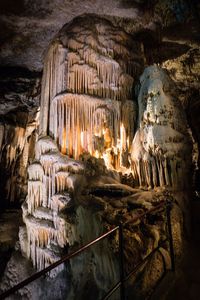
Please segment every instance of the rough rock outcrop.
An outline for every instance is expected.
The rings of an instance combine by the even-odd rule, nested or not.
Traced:
[[[148,32],[150,28],[150,34],[147,34],[145,40],[152,43],[152,33],[155,38],[156,36],[155,28],[159,23],[163,29],[172,25],[176,26],[179,24],[183,25],[180,29],[172,28],[170,31],[178,37],[188,31],[191,40],[194,33],[188,22],[199,19],[199,5],[198,0],[186,1],[188,0],[150,0],[146,1],[120,0],[85,0],[81,2],[77,0],[55,0],[49,1],[31,0],[27,1],[21,0],[17,3],[13,0],[1,1],[0,6],[1,23],[2,32],[0,40],[1,45],[0,54],[0,65],[21,66],[33,70],[41,71],[43,67],[43,61],[44,53],[51,41],[63,25],[69,22],[74,18],[80,15],[89,13],[96,14],[111,20],[118,26],[123,27],[128,33],[134,33],[141,29]],[[198,29],[196,34],[198,37]]]
[[[191,131],[191,135],[193,142],[193,163],[195,172],[193,178],[194,176],[194,186],[195,190],[200,190],[199,174],[198,176],[200,165],[199,159],[200,145],[200,138],[199,129],[200,123],[199,121],[200,107],[200,54],[199,47],[195,46],[186,53],[177,58],[172,60],[168,60],[163,63],[163,67],[167,69],[171,77],[176,83],[178,93],[178,97],[184,108]]]
[[[37,120],[37,115],[39,103],[40,88],[39,87],[40,78],[38,73],[35,74],[22,69],[14,68],[2,68],[0,74],[0,84],[1,88],[0,99],[0,183],[1,195],[0,208],[5,207],[13,204],[17,205],[25,199],[27,191],[27,169],[28,163],[34,155],[34,148],[36,136]]]

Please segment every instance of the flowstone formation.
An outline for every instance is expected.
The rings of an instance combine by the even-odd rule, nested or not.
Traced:
[[[31,261],[35,269],[40,270],[57,261],[64,253],[69,252],[99,236],[121,222],[125,223],[155,206],[161,201],[172,199],[171,195],[162,190],[145,192],[120,183],[120,173],[132,174],[135,183],[139,177],[139,184],[151,187],[174,185],[177,174],[178,163],[171,164],[171,155],[183,159],[190,152],[184,143],[188,142],[185,122],[177,103],[165,94],[167,88],[171,87],[169,79],[161,69],[155,66],[147,68],[141,78],[141,87],[139,97],[139,127],[136,128],[137,106],[134,100],[134,89],[143,70],[143,53],[141,45],[129,35],[119,28],[115,28],[110,22],[97,17],[83,16],[76,19],[62,29],[50,46],[45,60],[43,76],[39,136],[35,149],[35,161],[28,167],[28,196],[22,206],[24,226],[20,227],[19,238],[20,249],[23,255]],[[40,299],[46,297],[43,285],[52,283],[48,290],[48,299],[81,299],[101,299],[113,284],[119,280],[119,267],[118,234],[115,235],[95,246],[79,257],[72,259],[67,266],[63,264],[50,272],[47,280],[41,279],[35,289],[34,283],[25,289],[18,292],[25,299],[35,298]],[[126,225],[124,232],[124,242],[125,269],[127,273],[152,251],[166,235],[166,217],[162,214]],[[171,268],[167,243],[149,264],[144,264],[142,282],[135,284],[143,298],[162,275],[166,267]],[[17,278],[23,279],[31,274],[30,265],[26,270],[26,276],[19,275],[15,265],[15,254],[8,264],[2,286],[3,290],[14,283],[9,274],[14,272]],[[173,220],[176,231],[178,253],[181,253],[181,212],[176,209],[177,220]],[[148,281],[149,267],[156,274]],[[22,265],[28,263],[22,258]],[[131,288],[130,294],[136,291]],[[137,279],[133,277],[132,284]]]
[[[136,178],[140,186],[145,186],[150,188],[160,186],[172,186],[174,189],[187,188],[190,183],[188,179],[191,162],[191,154],[192,148],[187,126],[186,118],[181,104],[177,98],[177,94],[174,84],[165,71],[158,66],[154,65],[146,68],[140,79],[141,86],[138,99],[139,112],[138,119],[138,128],[132,144],[131,157],[134,177]]]
[[[36,161],[29,166],[28,196],[22,208],[25,227],[20,229],[20,242],[22,251],[33,263],[37,269],[42,269],[58,259],[65,245],[72,245],[80,239],[74,231],[75,226],[65,219],[62,212],[72,208],[78,199],[77,192],[88,178],[100,175],[95,173],[94,165],[89,164],[90,156],[100,160],[98,164],[104,175],[112,176],[106,168],[119,170],[130,167],[129,154],[134,132],[136,116],[136,106],[133,100],[134,96],[134,85],[143,67],[143,55],[141,45],[121,29],[113,27],[111,23],[107,21],[94,16],[92,18],[84,16],[78,18],[64,27],[50,46],[45,60],[42,87],[42,94],[40,120],[40,137],[36,145]]]
[[[73,22],[63,28],[56,40],[51,45],[46,58],[44,69],[41,110],[40,134],[45,135],[49,134],[57,143],[61,152],[77,159],[81,153],[87,152],[97,157],[107,157],[106,160],[114,166],[118,163],[121,167],[123,159],[130,147],[134,132],[134,121],[136,118],[136,112],[135,105],[133,101],[134,93],[134,84],[142,70],[143,64],[142,48],[139,42],[133,41],[130,35],[126,34],[123,30],[113,27],[110,22],[98,18],[94,16],[90,17],[83,16],[78,18]]]

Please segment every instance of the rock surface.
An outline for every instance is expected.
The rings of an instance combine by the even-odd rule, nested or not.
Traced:
[[[1,88],[0,99],[0,180],[1,196],[0,207],[2,208],[11,204],[16,204],[20,201],[23,201],[27,192],[27,174],[26,176],[28,162],[32,159],[34,154],[33,150],[36,137],[37,119],[37,115],[39,103],[40,87],[40,75],[18,68],[2,68],[0,75],[0,84]]]
[[[138,98],[138,104],[139,108],[138,117],[138,127],[132,145],[131,156],[133,168],[133,174],[137,179],[140,186],[154,187],[159,186],[173,186],[174,189],[187,188],[192,184],[188,182],[188,177],[191,164],[191,143],[189,135],[187,132],[187,124],[186,117],[180,103],[177,98],[177,92],[174,84],[164,71],[156,65],[146,68],[140,79],[141,86]]]
[[[4,65],[17,66],[25,67],[32,70],[42,70],[42,61],[48,45],[63,25],[69,22],[74,18],[85,13],[92,13],[112,19],[115,24],[124,28],[131,34],[141,29],[148,44],[152,42],[152,32],[153,34],[153,40],[157,39],[157,30],[155,35],[155,29],[158,23],[162,25],[164,29],[174,25],[175,26],[184,24],[182,29],[177,31],[179,35],[185,32],[187,26],[190,38],[198,36],[198,27],[199,5],[198,1],[194,0],[189,2],[185,0],[177,1],[168,0],[148,1],[147,3],[143,1],[117,0],[99,0],[95,1],[91,0],[78,1],[62,0],[46,1],[20,0],[18,4],[13,0],[7,1],[3,0],[0,5],[2,34],[1,41],[0,63]],[[196,33],[188,29],[192,28],[194,22]],[[177,36],[176,31],[172,28],[170,32]],[[185,23],[190,25],[185,26]],[[188,23],[192,21],[191,25]]]

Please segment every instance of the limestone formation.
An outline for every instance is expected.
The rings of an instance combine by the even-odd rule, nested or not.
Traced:
[[[18,126],[14,126],[11,124],[4,123],[0,125],[0,132],[1,137],[0,150],[0,157],[1,169],[0,176],[1,180],[0,185],[3,190],[1,202],[0,207],[12,205],[23,201],[25,196],[27,192],[27,177],[26,175],[28,163],[33,155],[32,147],[34,147],[36,138],[35,133],[37,124],[34,120],[26,123],[25,128],[19,125]],[[27,114],[19,113],[20,117],[27,117]]]
[[[171,186],[173,190],[186,186],[187,177],[191,161],[191,150],[185,115],[177,98],[177,93],[173,83],[165,72],[158,65],[146,68],[138,83],[138,79],[144,69],[144,55],[142,45],[122,29],[114,26],[110,21],[94,16],[85,15],[64,26],[50,45],[45,57],[42,88],[39,134],[35,149],[35,160],[28,166],[28,192],[26,200],[22,206],[24,226],[20,227],[19,236],[20,250],[24,257],[29,259],[36,270],[40,270],[58,260],[63,253],[70,252],[100,235],[120,222],[125,223],[152,208],[161,201],[172,200],[171,194],[163,192],[165,186]],[[116,234],[65,265],[61,265],[48,274],[47,278],[38,280],[39,292],[34,286],[25,288],[18,292],[19,297],[44,299],[45,293],[42,289],[42,283],[59,279],[61,283],[67,278],[67,283],[63,284],[65,292],[68,288],[70,293],[58,297],[57,291],[53,292],[50,298],[66,299],[79,299],[81,293],[82,299],[100,299],[119,278],[119,257],[118,246],[119,238]],[[124,247],[125,271],[128,272],[152,251],[166,235],[166,217],[162,212],[159,217],[151,216],[124,227]],[[140,292],[144,296],[162,275],[166,267],[171,268],[167,242],[150,263],[143,266],[142,287]],[[15,128],[19,138],[11,140],[7,153],[11,163],[15,162],[17,152],[25,151],[22,163],[27,166],[30,135],[26,134],[29,127]],[[17,283],[17,270],[15,266],[15,254],[8,265],[1,289],[10,283]],[[179,248],[181,243],[182,226],[180,208],[176,210],[177,219],[173,220]],[[123,183],[153,189],[145,192],[120,183],[120,177]],[[0,145],[4,145],[5,126],[0,125]],[[136,85],[140,88],[137,105],[135,98]],[[14,282],[10,277],[10,272],[13,268],[15,275]],[[149,274],[156,274],[150,283]],[[88,282],[91,289],[88,295]],[[138,280],[134,276],[132,283]]]
[[[1,191],[0,200],[0,209],[7,206],[17,205],[25,199],[27,192],[27,166],[34,156],[34,149],[37,133],[39,97],[40,91],[39,87],[40,81],[39,75],[41,74],[29,72],[23,69],[13,68],[2,68],[0,71],[0,85],[1,89],[0,96],[0,187]]]
[[[28,168],[29,179],[27,199],[22,206],[25,226],[20,229],[20,243],[23,254],[31,260],[37,269],[41,269],[57,260],[65,247],[71,247],[76,243],[81,244],[81,240],[88,241],[89,234],[81,234],[83,218],[78,216],[83,207],[88,205],[97,209],[103,209],[105,218],[109,205],[100,197],[110,189],[110,194],[120,193],[121,186],[115,170],[127,173],[132,172],[136,184],[137,178],[141,186],[153,187],[171,185],[175,188],[180,187],[181,182],[186,176],[190,160],[190,150],[185,119],[179,104],[174,96],[175,91],[172,83],[163,70],[155,66],[147,68],[141,78],[141,86],[138,101],[138,128],[134,138],[137,109],[134,99],[133,87],[142,68],[143,62],[143,55],[141,46],[121,29],[113,27],[108,21],[97,18],[91,20],[81,17],[77,20],[65,26],[57,36],[56,40],[50,45],[45,61],[43,78],[40,120],[40,136],[36,146],[35,156],[36,160]],[[112,205],[116,208],[124,208],[124,203],[117,201]],[[130,198],[128,204],[135,206]],[[71,217],[71,211],[74,211],[75,217]],[[102,190],[102,185],[106,185],[106,190]],[[58,268],[53,275],[62,270]],[[129,194],[134,193],[130,187]],[[109,280],[116,276],[112,275]]]
[[[42,85],[42,93],[40,119],[40,137],[36,145],[35,162],[28,167],[28,192],[27,199],[22,206],[24,226],[20,231],[20,241],[23,254],[32,260],[33,264],[37,269],[41,269],[57,260],[64,247],[72,245],[79,240],[76,230],[77,226],[70,223],[63,212],[74,206],[78,199],[76,195],[88,177],[102,175],[110,177],[108,169],[118,169],[129,168],[128,155],[135,130],[136,112],[136,106],[133,100],[134,96],[133,89],[135,81],[143,66],[143,55],[140,43],[136,42],[122,30],[113,26],[107,21],[96,17],[90,18],[82,17],[78,18],[63,28],[49,48],[45,61]],[[91,160],[92,166],[90,162],[90,156],[94,156]],[[95,163],[98,168],[95,172]]]
[[[140,73],[143,65],[142,49],[140,44],[132,40],[130,36],[123,31],[112,26],[111,23],[105,20],[100,22],[97,17],[89,18],[83,16],[75,20],[81,24],[78,26],[74,26],[75,22],[64,27],[57,38],[50,47],[46,59],[43,80],[40,127],[40,134],[44,135],[49,134],[56,140],[62,153],[67,154],[77,159],[82,152],[87,151],[92,155],[112,157],[121,167],[124,153],[129,151],[134,132],[134,123],[136,119],[136,109],[133,100],[133,90],[134,82]],[[91,20],[96,23],[95,26],[91,26]],[[100,147],[96,147],[98,143]]]
[[[146,186],[150,188],[160,186],[172,186],[176,189],[186,187],[190,183],[187,176],[191,165],[191,144],[187,127],[186,117],[180,103],[177,98],[176,91],[173,83],[164,70],[155,65],[146,68],[140,79],[141,86],[138,99],[139,112],[138,121],[138,129],[133,140],[131,157],[134,176],[137,179],[140,186]]]

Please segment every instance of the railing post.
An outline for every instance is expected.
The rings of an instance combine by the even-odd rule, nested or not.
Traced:
[[[120,222],[119,227],[119,256],[120,262],[119,260],[120,272],[120,283],[121,281],[120,290],[120,298],[121,300],[125,300],[125,294],[124,277],[125,277],[124,274],[124,263],[123,246],[123,226]]]
[[[171,267],[172,271],[175,271],[175,259],[173,243],[172,229],[171,222],[171,215],[172,203],[168,202],[166,205],[166,210],[167,222],[167,226],[169,241],[170,252],[171,262]]]

